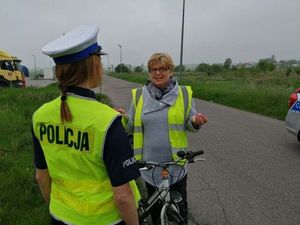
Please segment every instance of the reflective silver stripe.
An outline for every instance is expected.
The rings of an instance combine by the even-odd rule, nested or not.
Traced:
[[[141,155],[142,153],[142,149],[140,148],[138,149],[134,149],[133,153],[134,151],[134,155]]]
[[[188,112],[187,112],[189,101],[189,97],[188,92],[186,86],[180,86],[180,87],[182,91],[184,103],[184,111],[185,119],[188,115]]]
[[[186,153],[187,148],[172,148],[172,154],[177,154],[177,152],[181,151],[185,151]]]
[[[184,131],[185,131],[185,126],[180,124],[169,124],[169,130]]]
[[[134,132],[138,133],[142,133],[143,131],[141,126],[134,126]]]

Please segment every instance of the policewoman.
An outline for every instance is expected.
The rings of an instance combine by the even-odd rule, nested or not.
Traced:
[[[132,102],[128,114],[128,132],[133,134],[133,144],[135,157],[139,160],[142,159],[148,161],[160,162],[176,160],[178,157],[176,153],[182,150],[187,151],[187,131],[197,132],[201,126],[207,122],[207,118],[202,114],[196,111],[192,97],[192,89],[188,86],[180,86],[173,75],[174,65],[170,55],[163,53],[154,53],[148,61],[149,79],[144,87],[132,90]],[[168,169],[173,178],[170,181],[172,190],[177,190],[183,198],[183,205],[181,205],[180,212],[186,223],[188,222],[187,201],[187,195],[186,191],[187,181],[187,168],[182,169],[181,167],[175,166]],[[142,171],[142,178],[145,180],[148,194],[152,194],[161,183],[161,169],[157,168],[154,170]],[[157,205],[151,213],[152,220],[155,224],[160,215],[161,206]],[[125,115],[123,109],[118,110]]]
[[[98,87],[101,83],[103,72],[101,61],[101,47],[97,42],[98,27],[85,25],[74,29],[48,44],[41,49],[43,53],[53,58],[56,64],[55,74],[59,84],[60,96],[40,107],[33,115],[34,162],[36,167],[36,179],[39,185],[43,197],[49,205],[49,209],[51,216],[51,224],[97,225],[120,224],[134,225],[138,224],[137,211],[137,202],[140,196],[134,181],[140,174],[134,159],[132,150],[121,122],[121,117],[119,113],[108,106],[96,101],[95,94],[92,89]]]

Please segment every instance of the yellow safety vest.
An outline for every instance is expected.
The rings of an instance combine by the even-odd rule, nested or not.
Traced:
[[[106,134],[108,129],[114,120],[119,114],[111,108],[103,104],[98,102],[72,96],[68,96],[67,101],[73,116],[73,122],[62,124],[60,118],[60,108],[61,100],[58,98],[44,105],[35,112],[33,116],[33,126],[34,132],[40,143],[44,153],[49,171],[52,180],[51,187],[50,206],[50,211],[53,216],[67,223],[78,225],[100,225],[115,224],[122,220],[114,202],[112,188],[102,157]],[[130,182],[137,203],[140,196],[134,180]]]
[[[178,91],[178,96],[175,103],[169,108],[168,115],[169,138],[170,140],[172,151],[173,160],[178,160],[177,151],[186,151],[188,145],[187,142],[187,133],[185,127],[185,121],[190,112],[192,99],[192,91],[190,86],[179,86]],[[142,160],[143,140],[143,135],[142,114],[143,100],[142,89],[140,88],[138,89],[132,89],[132,99],[135,110],[134,121],[134,131],[133,144],[134,154],[137,160]]]

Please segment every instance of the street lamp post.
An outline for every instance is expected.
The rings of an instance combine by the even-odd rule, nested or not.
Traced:
[[[120,44],[118,45],[120,49],[120,71],[122,74],[122,47]]]
[[[34,65],[35,77],[36,75],[36,57],[33,53],[32,55],[34,59]]]
[[[108,73],[110,68],[109,65],[109,55],[107,53],[108,63],[107,61],[108,64],[107,65],[108,69]]]
[[[180,59],[179,77],[179,81],[181,80],[182,72],[183,55],[183,46],[184,30],[184,24],[185,8],[185,0],[183,0],[183,5],[182,18],[182,22],[181,37],[181,44]]]

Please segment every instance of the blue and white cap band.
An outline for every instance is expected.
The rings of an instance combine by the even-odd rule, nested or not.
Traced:
[[[95,43],[82,51],[72,54],[59,57],[53,58],[56,64],[68,64],[72,63],[77,62],[84,59],[89,57],[93,53],[101,55],[106,54],[102,52],[101,51],[102,47],[97,45],[99,44]]]

